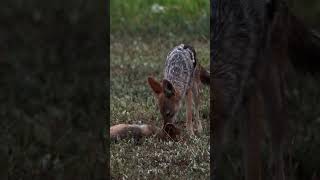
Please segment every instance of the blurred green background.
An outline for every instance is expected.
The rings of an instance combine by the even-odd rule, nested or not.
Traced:
[[[210,0],[159,0],[155,1],[139,0],[130,1],[124,0],[112,0],[110,3],[111,34],[115,35],[119,34],[125,36],[143,35],[148,37],[159,36],[165,37],[165,38],[184,35],[189,36],[203,36],[209,40],[209,31],[210,25],[209,21],[210,13]]]

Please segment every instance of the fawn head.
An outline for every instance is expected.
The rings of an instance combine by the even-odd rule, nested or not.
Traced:
[[[155,97],[156,97],[158,104],[159,109],[164,121],[164,127],[168,124],[175,123],[176,115],[179,109],[180,105],[180,96],[179,92],[176,91],[174,87],[168,80],[164,79],[160,82],[159,82],[155,79],[152,77],[148,77],[148,83],[152,90]]]

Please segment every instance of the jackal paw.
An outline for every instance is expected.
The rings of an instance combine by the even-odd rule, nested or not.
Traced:
[[[194,130],[192,126],[187,126],[187,129],[190,135],[193,136],[195,135]]]
[[[197,127],[196,131],[198,132],[196,133],[202,133],[203,132],[203,128],[201,124],[198,124]]]
[[[195,125],[194,123],[194,128],[197,134],[198,134],[202,133],[203,129],[202,125],[200,121],[196,121]]]

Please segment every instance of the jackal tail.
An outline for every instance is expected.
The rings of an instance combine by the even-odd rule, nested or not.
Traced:
[[[197,62],[196,54],[195,49],[190,45],[186,44],[185,43],[184,48],[188,49],[193,52],[193,58],[195,62],[193,63],[196,65],[199,72],[200,79],[201,83],[206,85],[210,85],[210,72],[208,71]]]
[[[198,68],[199,72],[200,80],[202,84],[206,85],[210,85],[210,72],[208,71],[203,67],[199,64],[198,66],[199,66]]]

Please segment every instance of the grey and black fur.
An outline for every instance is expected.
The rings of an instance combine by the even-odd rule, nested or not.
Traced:
[[[163,101],[161,106],[160,111],[163,115],[166,123],[173,123],[176,121],[176,117],[177,113],[180,109],[183,100],[185,100],[187,104],[186,111],[187,109],[187,119],[186,124],[187,128],[192,135],[194,134],[194,128],[200,133],[202,130],[202,126],[200,121],[199,112],[199,101],[200,103],[199,95],[200,91],[201,83],[208,85],[210,80],[210,73],[203,68],[197,61],[196,52],[192,46],[184,44],[180,44],[172,49],[168,54],[166,58],[164,70],[163,86],[163,90],[166,97],[170,103],[165,103],[168,101]],[[194,104],[195,113],[196,117],[192,119],[192,104]],[[174,101],[171,97],[174,95]]]
[[[196,66],[197,63],[195,50],[191,46],[182,44],[180,44],[172,49],[168,54],[166,59],[164,71],[164,79],[166,79],[173,84],[173,85],[179,92],[182,97],[186,95],[187,89],[191,87]]]

